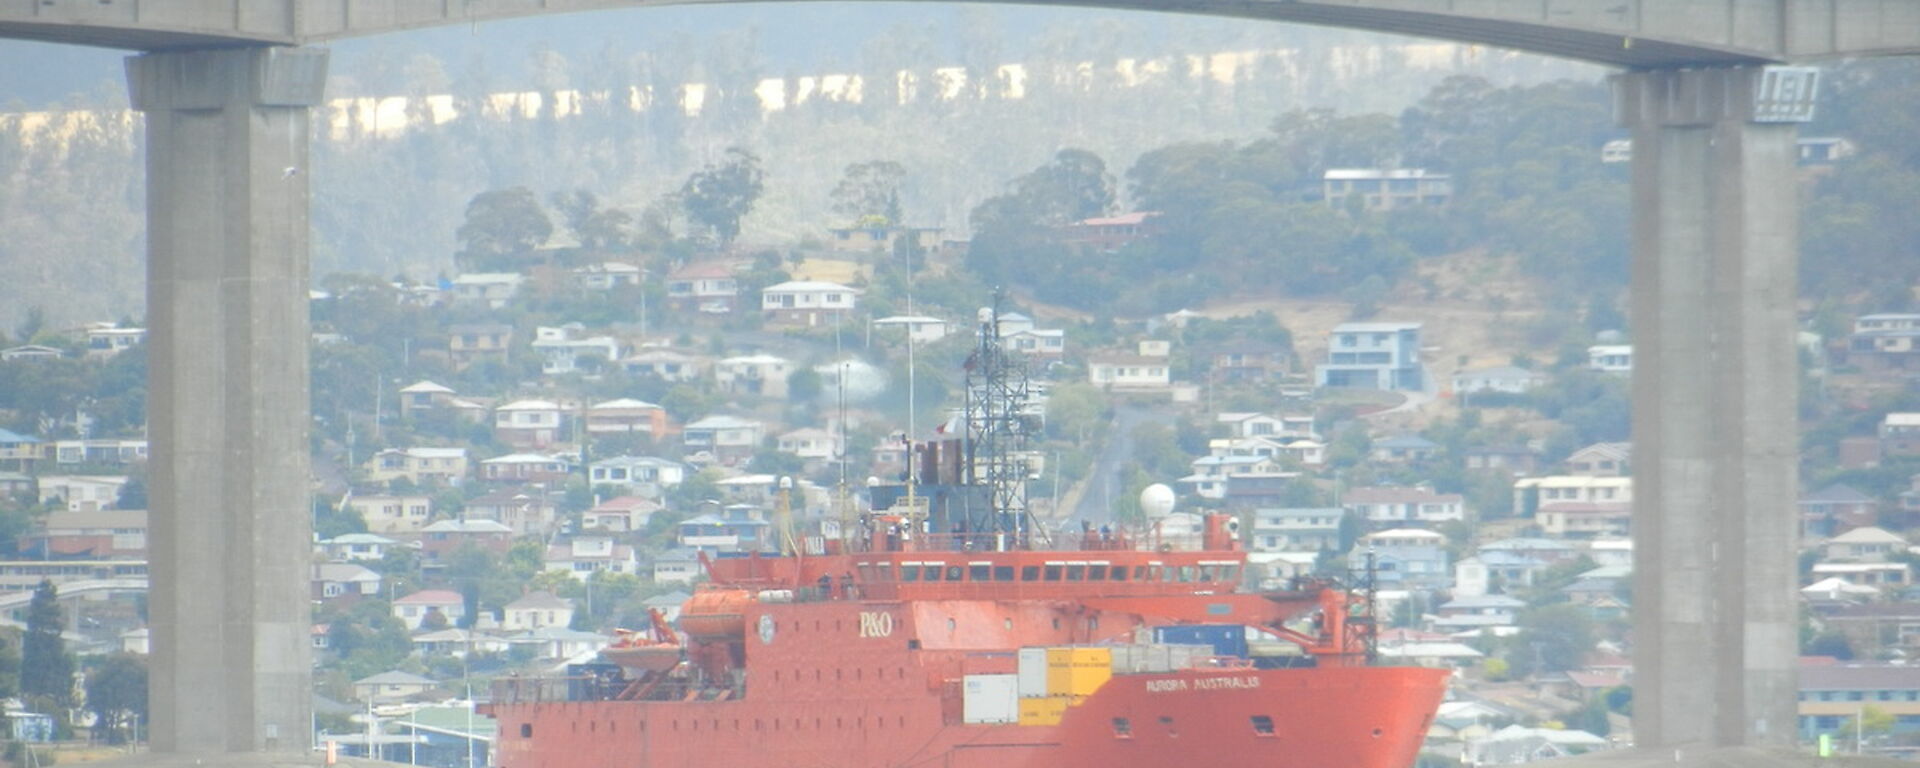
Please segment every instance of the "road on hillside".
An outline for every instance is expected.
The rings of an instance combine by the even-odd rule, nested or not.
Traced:
[[[1121,473],[1133,459],[1134,451],[1133,431],[1144,423],[1157,423],[1170,427],[1174,426],[1175,412],[1170,403],[1143,404],[1122,402],[1115,405],[1113,418],[1109,426],[1107,440],[1090,469],[1089,486],[1074,509],[1073,520],[1099,526],[1113,522],[1111,511],[1113,501],[1126,491]],[[1157,482],[1171,483],[1175,478],[1153,478]]]

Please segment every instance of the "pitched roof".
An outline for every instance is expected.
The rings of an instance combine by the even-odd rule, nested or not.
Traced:
[[[432,394],[454,394],[455,390],[428,380],[422,380],[399,390],[403,394],[427,393]]]
[[[505,606],[506,610],[573,609],[573,601],[558,597],[547,591],[541,590],[528,593]]]
[[[395,605],[431,605],[464,604],[464,598],[460,593],[449,590],[421,590],[394,600]]]
[[[1845,484],[1836,483],[1804,495],[1799,500],[1801,504],[1812,503],[1863,503],[1875,501],[1874,497],[1868,495]]]
[[[480,519],[468,520],[443,519],[431,523],[421,530],[426,533],[513,533],[511,527],[497,521]]]
[[[429,678],[399,670],[391,670],[354,681],[356,685],[376,685],[405,684],[437,686],[438,682]]]
[[[1850,530],[1829,540],[1829,543],[1852,544],[1878,544],[1882,543],[1903,545],[1907,544],[1906,539],[1899,535],[1878,527],[1867,526]]]
[[[1424,488],[1386,487],[1360,487],[1350,489],[1344,494],[1341,500],[1343,504],[1441,503],[1464,503],[1464,497],[1458,494],[1439,494]]]

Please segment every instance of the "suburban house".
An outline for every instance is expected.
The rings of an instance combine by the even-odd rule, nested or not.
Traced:
[[[496,407],[494,413],[494,432],[497,439],[516,448],[543,448],[564,438],[563,426],[570,422],[561,406],[551,401],[532,399],[524,399],[510,402]]]
[[[476,363],[484,361],[507,362],[513,335],[513,326],[505,324],[486,323],[482,324],[457,324],[449,327],[449,358],[456,369],[464,369]]]
[[[372,483],[385,484],[398,479],[404,479],[416,485],[429,486],[458,486],[464,481],[469,471],[469,461],[466,449],[457,447],[410,447],[398,449],[388,449],[377,452],[363,466],[367,480]]]
[[[1811,579],[1815,581],[1835,577],[1843,578],[1851,584],[1888,588],[1903,588],[1912,583],[1911,567],[1905,562],[1818,562],[1811,567]]]
[[[1338,551],[1342,550],[1341,531],[1342,518],[1348,513],[1342,507],[1326,508],[1299,508],[1259,509],[1254,512],[1249,550],[1258,551],[1294,551],[1317,552],[1325,550]]]
[[[43,450],[47,451],[57,465],[93,464],[98,465],[122,465],[146,462],[149,455],[148,441],[144,439],[120,438],[94,438],[90,439],[57,440],[43,446]]]
[[[599,503],[582,513],[581,527],[583,531],[599,531],[611,533],[630,533],[644,529],[653,514],[662,508],[660,502],[639,496],[619,496]]]
[[[1504,595],[1490,594],[1475,596],[1459,596],[1439,606],[1437,610],[1438,618],[1431,623],[1432,630],[1440,632],[1459,632],[1476,629],[1511,626],[1515,623],[1519,611],[1527,606],[1524,601]]]
[[[940,340],[949,333],[946,321],[934,317],[897,315],[874,320],[873,325],[885,330],[891,331],[901,328],[906,338],[918,343],[926,343]]]
[[[330,602],[348,602],[379,595],[383,579],[379,573],[358,564],[325,562],[312,564],[310,578],[310,600]]]
[[[667,294],[669,306],[677,312],[696,312],[706,314],[729,314],[735,310],[738,297],[738,285],[731,268],[718,262],[691,262],[669,273],[667,280]]]
[[[1098,217],[1085,219],[1066,225],[1060,229],[1060,238],[1063,243],[1102,253],[1112,253],[1136,241],[1153,237],[1164,229],[1154,220],[1161,215],[1157,212],[1131,212],[1108,217]]]
[[[651,376],[670,383],[692,381],[702,377],[712,362],[708,357],[662,348],[642,348],[619,362],[620,366],[630,374]]]
[[[1605,345],[1593,345],[1588,348],[1588,369],[1599,372],[1623,375],[1630,373],[1632,369],[1633,349],[1631,345],[1603,344]]]
[[[694,582],[701,574],[701,568],[696,550],[685,548],[676,548],[656,556],[651,563],[652,577],[656,584],[668,584],[673,583],[686,584]]]
[[[352,687],[357,700],[371,702],[397,702],[435,690],[439,685],[435,680],[403,671],[394,670],[373,675],[353,682]]]
[[[1824,560],[1839,562],[1887,562],[1895,556],[1908,552],[1911,545],[1904,537],[1881,528],[1868,526],[1853,529],[1827,540],[1821,547]]]
[[[1834,484],[1802,496],[1798,501],[1803,539],[1819,539],[1838,535],[1857,528],[1876,525],[1879,515],[1879,500],[1844,484]]]
[[[684,426],[682,432],[683,443],[688,453],[708,452],[719,462],[730,465],[749,458],[759,447],[763,433],[762,422],[721,414],[706,417]]]
[[[1452,376],[1452,390],[1458,396],[1481,393],[1496,394],[1524,394],[1546,382],[1546,376],[1515,366],[1498,366],[1460,371]]]
[[[1340,499],[1341,505],[1358,519],[1375,524],[1429,523],[1466,520],[1464,497],[1458,494],[1441,494],[1424,487],[1360,487],[1347,490]]]
[[[18,472],[30,471],[35,463],[41,459],[41,440],[0,428],[0,469]]]
[[[1058,360],[1064,356],[1065,331],[1061,329],[1038,329],[1033,319],[1021,313],[1009,312],[998,315],[995,323],[1003,344],[1006,349],[1024,354],[1031,358],[1045,361]]]
[[[1879,436],[1883,455],[1905,457],[1920,456],[1920,412],[1892,412],[1885,415],[1879,427]]]
[[[777,450],[793,455],[809,462],[824,462],[835,458],[840,454],[839,436],[824,429],[813,427],[804,427],[779,435],[776,439]]]
[[[1871,314],[1858,317],[1854,322],[1853,331],[1848,340],[1847,362],[1869,372],[1902,371],[1920,369],[1920,314]]]
[[[516,273],[469,273],[456,276],[452,282],[452,295],[455,302],[484,306],[490,309],[501,309],[511,302],[519,293],[526,279],[523,275]]]
[[[704,514],[683,521],[677,525],[677,543],[682,547],[707,551],[757,551],[769,540],[768,531],[770,525],[759,508],[742,504],[727,507],[717,514]]]
[[[367,533],[348,533],[318,542],[322,551],[328,559],[337,562],[360,561],[375,561],[384,559],[389,549],[400,546],[400,542],[379,535]]]
[[[147,554],[148,511],[106,509],[95,511],[79,511],[59,510],[47,513],[36,531],[20,538],[17,549],[24,555],[36,555],[42,560],[63,559],[144,559]]]
[[[405,624],[409,631],[419,631],[429,620],[429,616],[437,613],[449,627],[458,625],[465,616],[465,598],[458,592],[447,590],[422,590],[395,599],[392,604],[392,615]]]
[[[1447,585],[1450,569],[1445,536],[1437,532],[1421,529],[1389,529],[1361,536],[1348,554],[1348,562],[1364,568],[1371,553],[1378,584],[1389,589],[1437,589]]]
[[[573,284],[580,289],[586,291],[605,292],[621,288],[638,286],[642,283],[643,270],[637,265],[621,262],[601,262],[573,268],[570,272]]]
[[[545,570],[568,573],[577,580],[585,581],[596,571],[638,575],[638,564],[633,547],[615,542],[612,538],[603,536],[577,536],[570,540],[547,547],[544,559]]]
[[[686,467],[678,462],[652,457],[617,456],[593,462],[589,467],[589,485],[596,489],[607,487],[618,493],[635,495],[656,500],[662,497],[668,489],[678,485],[685,480]]]
[[[1316,367],[1316,387],[1421,391],[1426,388],[1426,374],[1420,358],[1422,324],[1415,322],[1351,322],[1337,325],[1330,335],[1326,362]]]
[[[1452,196],[1451,175],[1429,172],[1423,169],[1330,169],[1323,172],[1322,195],[1328,205],[1338,208],[1347,207],[1351,198],[1358,197],[1363,208],[1370,211],[1415,207],[1437,207],[1447,205]]]
[[[815,327],[842,319],[854,309],[860,291],[844,285],[829,282],[796,280],[770,286],[762,290],[762,309],[769,324],[793,327]]]
[[[428,380],[422,380],[399,389],[399,408],[403,418],[409,417],[444,406],[450,401],[457,398],[457,392],[451,388]]]
[[[575,610],[572,600],[558,597],[546,591],[533,591],[505,605],[502,611],[501,629],[512,631],[526,631],[546,627],[566,627],[570,625]]]
[[[1851,739],[1853,723],[1869,705],[1891,718],[1894,733],[1908,733],[1920,727],[1920,666],[1882,663],[1844,663],[1825,665],[1801,665],[1798,670],[1799,689],[1797,705],[1800,737],[1807,743],[1815,742],[1822,734]]]
[[[750,394],[773,398],[783,398],[787,396],[789,378],[795,370],[793,362],[786,358],[769,354],[754,354],[723,358],[714,365],[714,377],[720,391],[731,394]]]
[[[686,467],[678,462],[652,457],[616,456],[593,462],[588,469],[590,486],[597,490],[608,489],[615,493],[636,495],[656,500],[662,497],[668,489],[679,484],[685,479]]]
[[[1275,416],[1251,412],[1226,412],[1216,415],[1216,422],[1226,426],[1232,435],[1240,437],[1318,438],[1311,415],[1291,416]]]
[[[1272,459],[1256,456],[1205,456],[1189,462],[1193,473],[1176,481],[1182,487],[1190,488],[1192,493],[1207,499],[1223,499],[1227,497],[1229,477],[1252,475],[1283,475],[1282,467]]]
[[[147,328],[120,328],[111,323],[94,323],[85,329],[85,356],[89,358],[109,358],[144,342],[147,334]]]
[[[1405,463],[1425,461],[1433,458],[1442,450],[1440,445],[1417,435],[1403,434],[1382,439],[1372,443],[1369,456],[1373,461],[1387,463]]]
[[[1210,362],[1209,375],[1216,381],[1258,381],[1272,378],[1286,372],[1289,358],[1286,349],[1277,344],[1242,339],[1210,346],[1206,357]]]
[[[1599,477],[1622,477],[1630,474],[1631,442],[1604,442],[1590,445],[1575,451],[1564,461],[1568,475]]]
[[[432,502],[430,496],[422,494],[402,495],[349,495],[343,502],[344,507],[365,522],[368,531],[378,533],[406,533],[418,531],[425,527],[432,515]]]
[[[586,414],[586,430],[593,435],[622,434],[645,434],[659,436],[668,433],[668,419],[665,409],[659,405],[631,398],[621,398],[590,405]]]
[[[481,477],[489,482],[506,483],[551,482],[562,480],[573,470],[567,459],[558,456],[530,453],[516,453],[482,460],[480,472]]]
[[[1549,536],[1600,537],[1626,536],[1631,534],[1631,501],[1596,502],[1552,502],[1540,504],[1533,516],[1542,533]]]
[[[1618,476],[1556,475],[1552,476],[1523,478],[1515,481],[1513,487],[1513,513],[1517,516],[1533,516],[1546,505],[1570,503],[1626,503],[1632,501],[1632,477]]]
[[[441,563],[452,553],[466,546],[471,546],[503,556],[510,549],[514,533],[512,528],[496,520],[484,519],[441,519],[433,522],[421,529],[419,536],[422,560],[429,565]]]
[[[1515,476],[1533,474],[1540,469],[1541,457],[1539,451],[1525,445],[1497,445],[1468,448],[1464,453],[1465,468],[1470,471],[1496,471]]]
[[[901,245],[909,245],[923,253],[939,247],[943,227],[913,227],[882,224],[877,226],[859,227],[829,228],[828,246],[830,250],[841,253],[878,253],[894,254]]]
[[[1582,554],[1581,549],[1572,542],[1557,539],[1534,537],[1514,537],[1481,544],[1476,554],[1486,560],[1492,553],[1503,553],[1531,559],[1550,565],[1576,559]]]
[[[594,370],[593,366],[610,365],[621,357],[620,343],[610,335],[586,336],[584,326],[578,323],[570,323],[559,327],[537,326],[535,337],[529,344],[541,361],[542,373],[546,375],[564,375],[585,369]],[[599,360],[582,367],[582,361]]]
[[[63,357],[64,353],[61,349],[49,346],[33,344],[24,344],[0,350],[0,362],[29,361],[36,360],[57,359]]]
[[[113,508],[117,503],[121,490],[128,482],[128,477],[117,475],[43,475],[38,480],[38,501],[43,504],[61,504],[69,511],[96,511]]]
[[[467,502],[465,509],[467,520],[490,520],[505,525],[517,536],[544,535],[552,531],[558,517],[558,505],[548,494],[521,491],[509,488],[495,491]]]

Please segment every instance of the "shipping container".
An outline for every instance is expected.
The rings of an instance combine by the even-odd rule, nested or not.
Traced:
[[[1212,655],[1237,658],[1247,658],[1249,650],[1246,627],[1242,625],[1214,624],[1174,625],[1156,627],[1154,633],[1156,642],[1170,644],[1209,645],[1212,649]]]
[[[1047,649],[1040,647],[1019,648],[1017,660],[1018,695],[1022,697],[1044,697],[1047,693],[1048,678]]]
[[[1070,703],[1068,698],[1064,697],[1051,696],[1035,698],[1023,698],[1019,700],[1019,725],[1058,725]]]
[[[1017,675],[999,674],[966,675],[963,679],[963,721],[970,724],[992,724],[1017,722],[1019,718],[1019,698],[1017,694]]]

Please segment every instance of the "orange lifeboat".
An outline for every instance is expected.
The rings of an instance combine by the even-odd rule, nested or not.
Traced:
[[[608,661],[625,668],[648,672],[664,672],[678,664],[682,656],[682,648],[678,643],[658,641],[649,638],[643,633],[627,630],[615,630],[618,638],[614,644],[601,650],[600,656]]]
[[[680,628],[692,639],[698,641],[739,641],[745,638],[745,613],[754,600],[753,593],[743,589],[707,589],[696,592],[683,606],[679,621]]]

